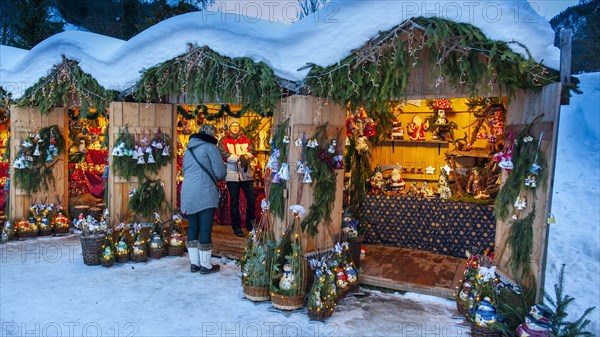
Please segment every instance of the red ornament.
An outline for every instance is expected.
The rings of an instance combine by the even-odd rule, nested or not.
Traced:
[[[437,99],[433,106],[436,109],[451,109],[452,107],[450,102],[446,99],[439,99],[438,101]]]

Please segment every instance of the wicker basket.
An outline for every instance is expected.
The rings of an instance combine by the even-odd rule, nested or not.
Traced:
[[[100,256],[102,252],[102,247],[105,239],[105,235],[100,235],[98,236],[92,236],[86,237],[80,236],[82,251],[83,258],[86,265],[101,265]]]
[[[17,235],[18,239],[24,239],[36,237],[38,236],[38,231],[20,231],[22,232],[18,232]]]
[[[143,251],[145,252],[139,254],[135,254],[131,253],[130,256],[131,261],[136,262],[145,262],[148,260],[148,256],[146,251]]]
[[[118,263],[127,263],[129,260],[129,254],[115,254],[115,261]]]
[[[471,336],[474,337],[502,337],[502,335],[500,331],[493,330],[487,327],[482,327],[473,322],[470,323],[471,331]]]
[[[62,235],[69,234],[69,227],[55,227],[53,230],[55,235]]]
[[[114,263],[114,258],[112,259],[106,259],[102,258],[101,261],[101,265],[104,267],[112,267]]]
[[[163,248],[150,248],[149,251],[149,257],[153,259],[159,259],[165,256],[165,249]]]
[[[54,233],[53,232],[52,228],[49,228],[45,229],[39,231],[39,236],[50,236]]]
[[[307,311],[308,317],[312,320],[319,321],[323,321],[327,318],[331,317],[332,313],[333,315],[333,310],[325,310],[317,311],[312,309],[308,309]]]
[[[176,247],[172,246],[168,245],[170,246],[167,246],[167,255],[170,256],[182,256],[185,250],[185,246],[183,245]]]
[[[304,295],[294,296],[285,296],[274,294],[272,294],[271,299],[273,305],[276,309],[289,311],[294,310],[301,309],[304,305]]]
[[[245,286],[244,284],[243,289],[244,297],[254,302],[258,302],[271,300],[270,299],[270,295],[269,288],[267,287],[261,287]]]
[[[466,305],[466,302],[460,300],[456,300],[457,311],[462,315],[467,315],[469,310],[468,309]]]

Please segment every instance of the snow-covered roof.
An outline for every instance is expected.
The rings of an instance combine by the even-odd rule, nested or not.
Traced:
[[[195,12],[177,16],[156,24],[127,41],[120,40],[88,32],[70,31],[57,34],[43,41],[27,52],[0,45],[0,85],[16,97],[20,97],[26,89],[48,73],[52,66],[62,61],[62,56],[79,61],[82,70],[92,75],[105,88],[121,91],[129,87],[140,78],[140,71],[171,59],[186,52],[189,44],[208,47],[224,56],[235,57],[248,57],[256,61],[263,61],[271,67],[277,76],[294,81],[301,81],[309,71],[305,66],[309,63],[325,66],[336,63],[382,31],[386,31],[414,17],[440,17],[459,22],[469,23],[480,28],[487,37],[494,40],[509,41],[515,40],[526,45],[536,61],[542,61],[547,66],[558,69],[559,61],[559,50],[553,46],[554,33],[548,22],[534,11],[526,0],[506,0],[490,2],[454,1],[420,2],[388,0],[367,1],[346,0],[332,3],[323,10],[292,24],[270,22],[235,14],[218,12]],[[515,44],[510,47],[526,56],[522,49]]]

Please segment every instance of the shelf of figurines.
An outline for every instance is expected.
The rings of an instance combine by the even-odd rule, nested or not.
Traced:
[[[394,143],[401,144],[422,145],[426,145],[424,146],[430,145],[434,146],[435,145],[440,145],[449,144],[449,142],[444,140],[419,140],[399,139],[387,139],[382,141],[382,143]]]

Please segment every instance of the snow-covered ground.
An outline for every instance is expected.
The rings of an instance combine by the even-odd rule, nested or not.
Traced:
[[[578,76],[581,81],[580,88],[584,93],[572,96],[570,106],[562,106],[559,128],[558,147],[552,208],[557,223],[550,226],[550,237],[548,245],[548,255],[546,277],[546,291],[553,295],[561,265],[566,263],[565,292],[576,299],[570,307],[571,319],[577,319],[587,307],[595,306],[596,310],[589,317],[593,322],[589,330],[600,336],[600,159],[600,72]]]
[[[371,290],[367,297],[349,297],[338,305],[333,316],[324,323],[311,321],[304,312],[285,313],[271,308],[271,302],[257,304],[243,299],[239,268],[230,260],[213,260],[222,264],[222,272],[210,276],[189,273],[189,260],[185,257],[169,257],[144,263],[128,263],[108,268],[83,265],[78,235],[61,238],[41,238],[20,242],[12,241],[0,247],[1,256],[0,273],[0,336],[266,336],[467,336],[468,328],[458,325],[460,320],[452,319],[456,304],[452,301],[423,295],[409,294],[386,294]]]

